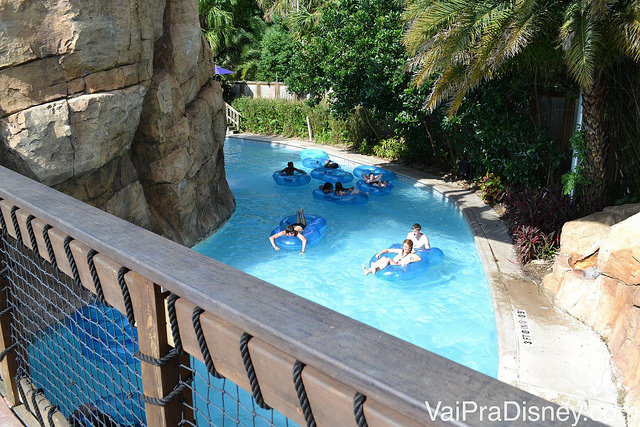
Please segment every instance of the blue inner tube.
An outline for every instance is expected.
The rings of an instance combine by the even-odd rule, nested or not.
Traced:
[[[362,192],[367,192],[370,194],[381,195],[390,194],[393,189],[393,184],[389,183],[383,187],[381,186],[371,185],[362,180],[356,181],[356,184],[358,189]]]
[[[311,177],[305,172],[301,172],[295,171],[293,175],[282,175],[280,170],[274,172],[272,176],[276,184],[284,186],[295,187],[305,185],[311,181]]]
[[[321,180],[325,182],[329,182],[334,184],[338,182],[345,184],[353,181],[354,177],[351,173],[340,169],[324,168],[318,168],[311,171],[311,177]]]
[[[302,160],[302,162],[303,166],[307,168],[313,169],[320,168],[324,167],[324,165],[327,159],[321,158],[320,159],[316,158],[306,158]]]
[[[392,171],[385,169],[373,166],[363,166],[365,165],[354,168],[353,173],[357,178],[362,178],[362,174],[368,175],[372,173],[377,176],[382,174],[382,180],[389,181],[396,179],[396,174]]]
[[[75,312],[68,320],[72,333],[77,336],[83,344],[81,353],[91,358],[104,359],[109,361],[113,364],[130,364],[135,362],[133,355],[138,349],[137,342],[137,329],[132,327],[125,318],[114,308],[100,305],[88,305]]]
[[[366,203],[369,199],[368,195],[361,193],[342,195],[337,195],[333,192],[325,194],[323,191],[317,188],[313,192],[313,197],[317,199],[322,200],[328,201],[339,204],[354,205],[360,205]]]
[[[432,265],[436,265],[442,262],[444,258],[443,252],[438,247],[425,250],[419,250],[415,252],[421,259],[421,261],[411,263],[404,267],[397,265],[389,265],[382,270],[377,272],[375,276],[388,281],[406,281],[418,278],[424,275]],[[393,258],[398,254],[394,253],[384,253],[381,257]],[[392,244],[390,248],[398,249],[402,247],[402,244]],[[370,265],[377,260],[375,253],[370,260]]]
[[[306,248],[312,247],[319,243],[327,224],[324,218],[306,215],[307,221],[307,225],[302,232],[302,234],[307,240]],[[291,236],[283,235],[275,239],[275,242],[278,247],[282,249],[295,250],[301,250],[302,246],[302,241],[296,236]],[[286,217],[281,221],[279,226],[272,230],[270,236],[285,230],[287,225],[295,223],[295,215],[293,215],[293,222],[288,222],[292,217]],[[318,225],[312,225],[310,221],[315,221],[313,222]]]
[[[307,223],[307,227],[312,226],[316,227],[320,233],[324,233],[327,226],[327,221],[323,217],[312,215],[305,214],[305,218]],[[297,223],[296,215],[292,215],[281,219],[280,226],[283,230],[288,225]]]
[[[306,149],[301,151],[300,151],[299,155],[301,160],[308,158],[316,159],[321,160],[319,159],[324,159],[325,161],[329,159],[329,157],[325,151],[324,150],[316,149]]]

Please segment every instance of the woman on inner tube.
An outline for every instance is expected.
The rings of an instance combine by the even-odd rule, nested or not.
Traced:
[[[402,249],[384,249],[376,255],[377,260],[371,263],[370,267],[367,269],[364,264],[362,265],[363,271],[365,276],[369,274],[375,275],[378,271],[382,270],[389,265],[400,265],[403,267],[409,264],[409,263],[421,261],[421,257],[412,252],[413,248],[413,242],[407,238],[403,243]],[[392,253],[399,253],[393,258],[385,257],[381,257],[382,254],[391,252]]]
[[[304,214],[304,208],[299,209],[301,210],[296,210],[296,223],[292,224],[286,226],[285,230],[279,232],[269,237],[270,242],[273,247],[276,251],[281,250],[275,243],[275,239],[284,235],[289,236],[296,236],[301,240],[302,244],[302,248],[300,254],[304,253],[306,247],[307,241],[306,237],[302,233],[306,225],[306,220]]]

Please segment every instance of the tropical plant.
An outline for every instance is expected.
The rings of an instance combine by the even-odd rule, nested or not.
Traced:
[[[606,161],[609,145],[604,126],[607,101],[608,73],[610,67],[629,57],[636,62],[640,59],[640,1],[566,0],[496,0],[488,1],[466,0],[407,0],[405,16],[408,26],[404,41],[411,58],[409,65],[415,72],[415,81],[418,85],[435,74],[437,78],[425,107],[432,110],[444,100],[450,99],[449,112],[450,116],[459,108],[467,92],[481,83],[503,75],[515,67],[534,67],[541,70],[555,69],[560,57],[566,71],[581,89],[583,102],[583,126],[589,161],[585,163],[586,175],[592,184],[582,194],[583,202],[594,210],[602,206],[606,200]]]
[[[481,197],[484,202],[489,204],[493,204],[500,201],[503,195],[504,191],[504,187],[499,176],[492,173],[488,173],[480,179],[478,183],[481,193]]]
[[[399,96],[409,83],[403,71],[405,59],[402,37],[401,9],[393,2],[384,2],[376,0],[338,0],[332,7],[324,10],[320,23],[297,43],[293,60],[295,69],[285,81],[294,92],[314,94],[316,101],[328,96],[334,113],[343,118],[352,115],[357,107],[361,107],[375,139],[383,139],[394,132],[384,132],[384,120],[393,120],[401,106]]]
[[[198,0],[200,23],[203,32],[210,45],[216,64],[239,71],[237,77],[244,78],[256,72],[256,66],[260,56],[260,41],[266,28],[261,16],[261,12],[255,0]]]
[[[573,167],[572,170],[562,175],[563,194],[569,195],[582,188],[589,186],[590,182],[586,176],[586,169],[585,165],[587,161],[588,151],[585,141],[583,131],[576,131],[570,141],[576,161],[576,163]]]
[[[559,234],[562,226],[565,222],[571,219],[572,212],[568,198],[564,195],[559,187],[533,189],[527,188],[515,190],[511,189],[507,189],[504,194],[503,200],[506,206],[505,221],[513,234],[519,226],[526,225],[535,227],[546,233],[556,232]]]
[[[543,232],[535,226],[521,225],[515,231],[513,236],[514,240],[514,246],[518,259],[521,264],[525,264],[534,259],[552,259],[556,252],[558,244],[557,240],[556,233],[551,233],[547,234]]]

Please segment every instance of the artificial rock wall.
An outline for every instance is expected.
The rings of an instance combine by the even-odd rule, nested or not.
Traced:
[[[224,105],[220,84],[211,81],[213,62],[199,25],[197,0],[124,0],[116,2],[85,0],[35,2],[28,0],[6,0],[0,4],[0,164],[185,245],[190,245],[228,218],[234,208],[234,201],[225,178],[223,152],[225,129]]]
[[[609,348],[617,378],[624,395],[624,405],[631,424],[640,424],[640,203],[606,208],[602,211],[565,224],[562,230],[560,252],[555,261],[553,272],[544,277],[543,286],[552,297],[556,305],[590,326],[603,337]]]

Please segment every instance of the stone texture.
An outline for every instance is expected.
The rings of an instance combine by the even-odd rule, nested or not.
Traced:
[[[225,134],[222,93],[220,86],[209,81],[213,74],[212,56],[199,26],[197,0],[151,0],[36,2],[26,0],[0,1],[0,160],[2,164],[96,206],[186,244],[194,243],[226,220],[234,209],[234,201],[225,179],[222,150]]]
[[[196,99],[184,109],[171,107],[184,97],[178,81],[170,73],[158,73],[152,80],[143,108],[145,120],[141,122],[132,151],[133,160],[136,165],[151,210],[154,230],[186,245],[191,245],[227,218],[235,206],[224,176],[223,144],[224,134],[219,131],[221,118],[224,127],[224,113],[221,100],[221,88],[218,82],[209,81],[200,91]]]
[[[565,223],[562,229],[561,238],[561,245],[560,252],[566,254],[571,254],[573,261],[584,258],[598,250],[603,239],[608,235],[611,225],[615,224],[615,218],[609,213],[601,212],[597,212],[583,218]]]
[[[561,238],[561,252],[556,258],[553,271],[543,279],[543,287],[552,297],[556,305],[592,327],[602,336],[607,343],[619,381],[626,393],[624,403],[629,422],[640,420],[640,245],[640,204],[607,207],[604,211],[565,224]]]
[[[618,279],[628,284],[635,285],[640,284],[640,245],[638,239],[640,236],[640,213],[612,226],[608,237],[601,247],[599,254],[599,268],[604,274]]]

